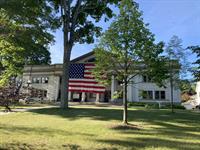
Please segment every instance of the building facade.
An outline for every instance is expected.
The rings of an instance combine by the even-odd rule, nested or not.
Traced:
[[[198,105],[200,105],[200,80],[198,83],[197,81],[196,88],[196,98],[195,98],[197,102]]]
[[[29,86],[42,91],[42,96],[44,100],[55,101],[60,101],[61,82],[62,68],[62,64],[54,64],[52,65],[33,65],[25,66],[23,74],[23,82],[24,86]],[[170,102],[170,96],[171,98],[170,91],[170,86],[168,82],[165,86],[167,88],[157,86],[156,84],[151,82],[151,79],[147,76],[137,76],[132,79],[134,84],[128,86],[128,101],[133,102],[131,101],[140,102]],[[118,100],[114,99],[114,96],[118,90],[118,92],[122,90],[122,87],[119,81],[116,80],[113,75],[112,82],[110,86],[105,87],[105,91],[100,93],[96,92],[84,91],[70,91],[68,95],[70,101],[98,102],[105,102],[118,101],[122,100],[122,96],[117,99]],[[85,64],[94,62],[95,59],[93,51],[77,58],[72,60],[71,63],[76,64]],[[180,103],[180,90],[174,87],[173,92],[174,102]]]

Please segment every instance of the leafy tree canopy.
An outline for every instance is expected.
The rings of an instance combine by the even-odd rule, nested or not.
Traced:
[[[165,78],[165,74],[166,70],[162,67],[164,62],[164,58],[159,56],[163,51],[163,43],[161,42],[155,45],[155,40],[154,35],[150,32],[148,28],[148,24],[144,24],[142,17],[142,13],[138,9],[138,4],[130,0],[126,0],[121,2],[120,9],[120,14],[116,17],[114,21],[109,28],[103,35],[100,43],[95,50],[96,60],[96,68],[94,71],[95,76],[102,82],[104,82],[104,84],[108,83],[111,76],[115,75],[118,80],[122,81],[127,78],[131,75],[132,76],[140,75],[144,74],[152,76],[152,79],[161,85],[164,77]],[[102,75],[107,77],[108,80],[102,80]]]
[[[194,62],[195,66],[192,71],[194,76],[195,76],[195,80],[198,81],[200,81],[200,46],[192,46],[188,48],[191,49],[194,54],[196,54],[197,58],[198,59]]]
[[[96,60],[96,66],[93,73],[98,80],[105,84],[110,82],[111,76],[115,76],[116,79],[122,82],[123,88],[124,98],[123,105],[124,103],[123,119],[123,123],[127,125],[127,88],[129,84],[136,84],[132,78],[143,75],[147,75],[151,76],[153,81],[161,85],[163,84],[163,80],[167,77],[166,74],[165,63],[164,58],[159,56],[163,51],[163,43],[161,42],[155,45],[155,39],[153,34],[149,31],[147,24],[144,24],[142,17],[142,13],[139,11],[138,4],[130,0],[123,0],[120,4],[120,13],[115,19],[107,31],[103,35],[100,43],[95,50]]]
[[[46,64],[50,63],[50,54],[48,50],[48,45],[53,42],[53,35],[48,31],[56,29],[60,25],[56,17],[54,17],[51,6],[45,1],[37,1],[29,0],[31,1],[23,0],[18,1],[16,0],[10,0],[8,1],[1,1],[0,4],[0,55],[1,63],[0,65],[3,71],[1,72],[0,81],[0,85],[6,84],[11,76],[15,76],[21,73],[23,68],[24,64]]]

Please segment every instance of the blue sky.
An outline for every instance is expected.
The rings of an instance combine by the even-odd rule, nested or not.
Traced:
[[[192,45],[200,45],[200,0],[136,0],[139,4],[140,10],[143,11],[143,16],[145,23],[150,23],[149,28],[154,35],[155,33],[156,41],[164,41],[166,44],[172,36],[176,35],[183,40],[183,48]],[[62,63],[63,57],[63,38],[62,31],[58,30],[55,34],[55,38],[56,42],[50,48],[51,53],[52,63]],[[75,58],[90,51],[94,48],[95,44],[83,44],[82,45],[76,44],[73,48],[71,59]],[[105,31],[109,26],[111,21],[105,23],[102,21],[99,23]],[[189,55],[187,59],[194,60],[194,56]],[[113,10],[117,13],[117,8]]]

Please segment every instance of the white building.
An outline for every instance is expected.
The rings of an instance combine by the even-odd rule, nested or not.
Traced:
[[[45,100],[49,100],[60,101],[60,89],[62,69],[62,64],[55,64],[53,65],[33,65],[25,66],[23,76],[23,82],[25,86],[30,81],[30,86],[36,89],[40,89],[44,92],[42,94]],[[133,102],[131,101],[140,102],[170,102],[170,88],[169,84],[165,85],[167,88],[160,87],[150,81],[150,78],[146,76],[137,76],[131,79],[139,84],[129,85],[128,90],[128,101]],[[69,100],[73,101],[100,102],[108,102],[113,101],[113,96],[116,91],[120,91],[121,87],[119,82],[113,76],[111,85],[107,87],[104,93],[98,94],[100,93],[82,92],[69,92]],[[83,63],[94,62],[95,58],[94,57],[94,52],[91,52],[74,59],[70,62],[75,63]],[[174,89],[173,96],[175,102],[180,103],[180,89]]]
[[[200,104],[200,80],[198,83],[197,81],[196,88],[196,100],[199,106]]]

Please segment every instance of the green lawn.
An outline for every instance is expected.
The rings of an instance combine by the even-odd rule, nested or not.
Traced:
[[[32,110],[31,112],[22,112],[5,115],[0,116],[0,149],[60,149],[88,149],[95,150],[93,149],[112,150],[118,149],[120,150],[124,149],[147,150],[174,149],[187,150],[200,150],[200,113],[191,112],[184,110],[176,110],[176,114],[171,114],[169,110],[149,110],[139,107],[129,109],[129,119],[130,123],[136,125],[137,128],[126,130],[116,127],[121,122],[122,116],[122,112],[119,108],[99,107],[85,107],[75,106],[67,110],[61,110],[57,108],[52,108],[36,110]]]

